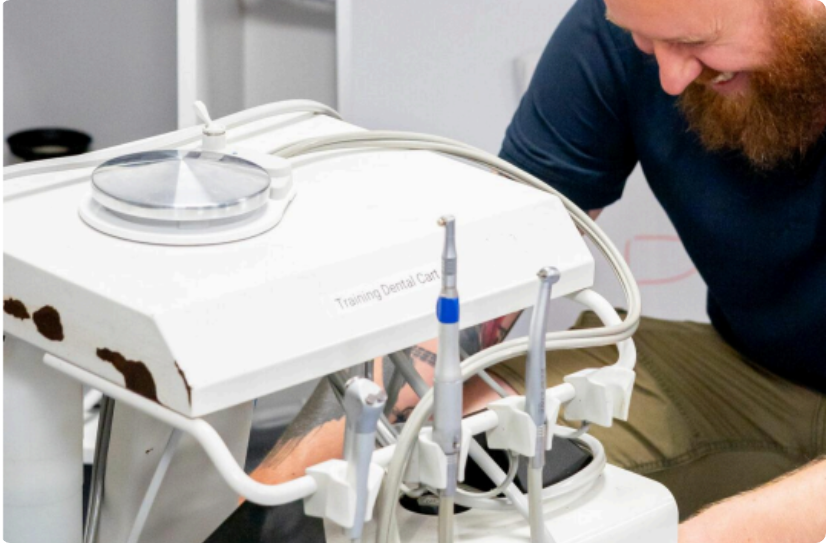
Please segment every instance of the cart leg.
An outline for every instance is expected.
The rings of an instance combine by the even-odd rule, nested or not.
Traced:
[[[12,543],[82,543],[82,498],[83,476],[82,441],[82,385],[46,366],[42,360],[44,351],[10,335],[5,335],[4,347],[4,539]]]

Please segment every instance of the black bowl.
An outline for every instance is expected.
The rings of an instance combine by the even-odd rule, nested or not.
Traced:
[[[11,151],[16,156],[27,161],[63,157],[81,154],[87,152],[92,139],[89,135],[75,130],[52,128],[44,128],[18,132],[8,137],[7,141]]]

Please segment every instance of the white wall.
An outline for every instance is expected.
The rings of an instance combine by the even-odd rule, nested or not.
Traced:
[[[180,67],[178,93],[178,119],[180,127],[189,126],[197,122],[191,108],[194,100],[199,99],[205,102],[214,118],[263,104],[283,100],[300,98],[316,100],[332,106],[336,105],[336,73],[335,4],[323,0],[178,0],[178,55]]]
[[[199,86],[209,88],[209,96],[198,96],[199,99],[205,100],[214,119],[245,109],[244,96],[245,80],[245,29],[244,4],[239,0],[185,0],[195,2],[200,8],[199,40],[203,54],[199,61]]]
[[[519,86],[519,59],[526,54],[534,58],[543,47],[551,31],[566,12],[572,1],[523,0],[513,1],[489,0],[418,0],[414,2],[386,2],[382,0],[339,0],[340,13],[339,32],[340,50],[345,57],[339,77],[341,94],[340,110],[345,117],[370,128],[389,128],[430,132],[458,139],[496,153],[523,90]]]
[[[175,3],[170,1],[100,0],[11,0],[4,3],[4,137],[19,130],[42,126],[60,126],[78,129],[93,135],[96,149],[172,130],[176,127],[176,70]],[[6,148],[4,165],[13,159]]]
[[[320,0],[245,0],[245,106],[251,107],[279,100],[302,98],[314,100],[336,107],[336,49],[334,5]]]

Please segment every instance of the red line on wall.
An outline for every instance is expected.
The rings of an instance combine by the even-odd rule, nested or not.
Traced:
[[[624,257],[629,266],[631,265],[631,246],[634,241],[655,241],[680,242],[679,236],[670,235],[656,235],[644,234],[642,235],[636,235],[626,241],[624,248]],[[656,279],[637,279],[638,286],[649,286],[662,285],[674,283],[681,281],[697,273],[696,267],[691,269],[677,275]]]

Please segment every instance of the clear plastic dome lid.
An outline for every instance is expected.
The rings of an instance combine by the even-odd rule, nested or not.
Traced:
[[[265,204],[269,197],[270,177],[266,170],[254,163],[234,156],[215,152],[163,150],[126,155],[103,163],[92,174],[93,198],[100,204],[110,210],[124,215],[147,219],[178,221],[190,221],[229,218],[249,213]]]

